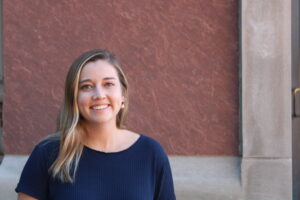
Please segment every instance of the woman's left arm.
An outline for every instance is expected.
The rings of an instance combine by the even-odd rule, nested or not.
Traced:
[[[176,200],[174,189],[173,179],[170,164],[167,156],[166,154],[159,171],[158,169],[158,171],[156,184],[155,200]]]

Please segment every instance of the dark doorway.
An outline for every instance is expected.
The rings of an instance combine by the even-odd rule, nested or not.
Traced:
[[[3,39],[2,35],[3,31],[3,22],[2,24],[3,16],[3,2],[4,1],[0,0],[0,165],[2,161],[4,156],[3,143],[3,127],[2,123],[3,119],[3,114],[2,110],[3,106],[3,52],[2,45]]]

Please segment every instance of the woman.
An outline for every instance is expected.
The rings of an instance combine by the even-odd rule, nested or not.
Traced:
[[[175,199],[172,176],[168,158],[160,144],[151,138],[125,129],[123,125],[126,111],[128,107],[128,83],[119,63],[113,54],[106,50],[97,49],[82,54],[71,66],[66,79],[64,105],[58,121],[58,134],[49,137],[36,145],[25,166],[16,189],[19,200],[39,199],[60,200],[120,200],[171,200]]]

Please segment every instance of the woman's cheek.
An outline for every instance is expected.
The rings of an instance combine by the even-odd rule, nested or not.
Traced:
[[[78,95],[78,99],[77,97],[78,101],[78,103],[81,102],[87,101],[88,99],[88,95],[89,94],[80,92]]]
[[[87,105],[88,107],[88,104],[89,100],[87,95],[85,94],[79,94],[77,99],[78,109],[79,107],[79,112],[82,114],[84,114],[86,107]]]

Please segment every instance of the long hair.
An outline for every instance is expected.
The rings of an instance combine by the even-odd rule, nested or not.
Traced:
[[[99,60],[104,60],[111,64],[116,70],[121,84],[123,96],[125,97],[124,101],[125,107],[120,110],[116,118],[116,128],[124,128],[125,115],[128,109],[128,82],[122,70],[119,62],[113,54],[107,50],[101,49],[96,49],[84,53],[77,58],[71,66],[67,75],[65,83],[65,91],[64,102],[57,121],[57,130],[60,134],[60,147],[58,155],[56,159],[49,170],[52,176],[64,182],[73,182],[75,178],[75,175],[82,152],[83,148],[82,140],[83,130],[80,125],[81,119],[77,101],[80,73],[85,64]]]

